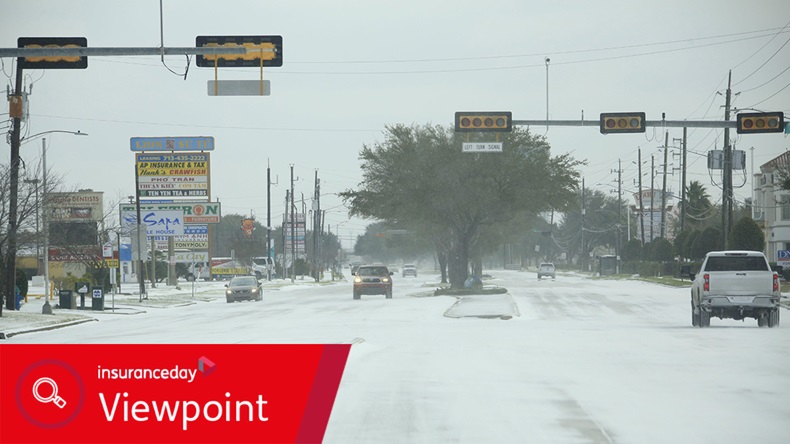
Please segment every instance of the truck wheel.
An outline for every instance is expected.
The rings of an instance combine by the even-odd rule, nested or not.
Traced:
[[[757,319],[758,327],[766,327],[769,323],[769,319],[771,316],[770,312],[765,314],[760,315]]]
[[[700,309],[699,322],[699,327],[701,328],[705,328],[710,326],[710,313],[704,310]]]
[[[691,306],[692,322],[692,326],[694,327],[698,327],[700,323],[700,316],[694,313],[694,307],[693,302],[692,300]]]
[[[770,329],[771,328],[778,326],[779,322],[779,311],[778,309],[774,309],[769,312],[769,313],[767,317],[767,325]]]

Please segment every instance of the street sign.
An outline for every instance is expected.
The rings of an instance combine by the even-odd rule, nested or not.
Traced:
[[[283,57],[282,36],[196,36],[196,47],[227,47],[231,48],[246,47],[248,52],[244,54],[209,54],[196,56],[197,67],[280,67],[283,63]]]
[[[271,88],[269,80],[221,80],[217,81],[209,80],[207,83],[207,91],[209,96],[267,96],[271,95]]]
[[[130,138],[131,151],[214,151],[214,138],[209,136],[207,137],[134,137]]]
[[[503,152],[503,142],[485,142],[483,143],[462,143],[462,152],[467,153]]]

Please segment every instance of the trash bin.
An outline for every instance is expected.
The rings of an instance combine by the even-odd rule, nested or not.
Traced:
[[[92,287],[92,310],[96,310],[100,311],[104,310],[104,295],[102,287]]]
[[[72,290],[59,290],[59,307],[66,309],[77,309],[76,294]]]

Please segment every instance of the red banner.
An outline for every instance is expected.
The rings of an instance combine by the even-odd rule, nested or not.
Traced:
[[[0,350],[0,441],[4,443],[276,443],[297,443],[320,442],[323,438],[350,347],[344,344],[319,345],[171,344],[78,345],[26,345],[2,344]]]

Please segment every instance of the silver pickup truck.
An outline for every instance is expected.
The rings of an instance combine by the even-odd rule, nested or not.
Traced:
[[[755,318],[759,327],[774,327],[779,325],[779,305],[781,294],[778,274],[772,270],[764,254],[757,251],[714,251],[707,254],[699,272],[690,276],[692,283],[691,292],[692,326],[709,327],[711,317],[736,319]]]

